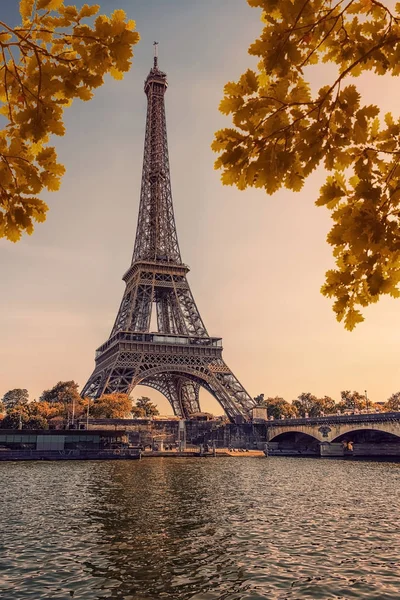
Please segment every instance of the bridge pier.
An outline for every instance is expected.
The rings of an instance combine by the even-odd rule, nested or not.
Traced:
[[[345,453],[343,443],[338,443],[320,442],[320,456],[324,458],[343,458]]]

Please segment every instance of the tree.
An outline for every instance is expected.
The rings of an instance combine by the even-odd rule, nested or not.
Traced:
[[[48,418],[52,418],[55,416],[63,417],[64,421],[68,422],[83,415],[87,409],[87,399],[82,399],[78,391],[79,386],[75,381],[71,381],[59,382],[49,390],[45,390],[40,397],[38,404],[43,406],[38,409],[45,413],[47,409],[46,405],[53,409]]]
[[[29,419],[29,413],[26,405],[17,405],[10,409],[0,423],[0,427],[3,429],[19,429],[24,427],[28,423]]]
[[[144,416],[149,417],[156,416],[160,414],[155,404],[151,402],[150,398],[142,396],[136,400],[136,408],[138,408],[142,410],[144,414]]]
[[[50,403],[46,401],[35,401],[28,404],[30,416],[33,417],[42,418],[46,420],[46,422],[53,418],[61,415],[64,408],[64,405],[60,403]]]
[[[255,400],[258,400],[258,406],[265,406],[267,410],[268,417],[274,417],[274,419],[286,418],[290,418],[296,416],[296,411],[292,404],[288,403],[287,401],[282,398],[278,396],[274,397],[269,397],[265,399],[260,397],[255,398]]]
[[[142,418],[146,417],[146,415],[144,409],[137,406],[132,406],[132,411],[131,409],[132,417],[135,418]]]
[[[337,406],[335,402],[332,398],[328,396],[324,396],[323,398],[317,398],[315,404],[314,410],[315,416],[319,416],[324,415],[333,414],[337,412]]]
[[[365,395],[361,395],[359,392],[355,391],[352,392],[347,390],[341,392],[341,400],[336,407],[341,411],[345,411],[364,410],[367,406],[368,403]]]
[[[307,415],[310,417],[319,416],[315,413],[318,412],[317,407],[317,397],[310,393],[306,393],[302,392],[295,401],[293,400],[292,404],[297,413],[298,417],[304,417]]]
[[[321,290],[324,295],[335,299],[333,306],[337,318],[349,331],[364,319],[359,309],[377,301],[384,294],[400,297],[400,122],[389,113],[382,118],[379,107],[362,104],[360,94],[353,82],[347,84],[346,79],[370,70],[379,75],[400,75],[400,2],[395,5],[394,13],[380,0],[352,0],[348,2],[319,0],[247,0],[250,6],[262,8],[263,32],[249,48],[249,53],[260,58],[257,71],[247,70],[237,82],[227,83],[219,111],[232,117],[234,127],[216,132],[212,148],[220,154],[214,166],[222,171],[222,183],[236,186],[242,190],[249,186],[260,187],[271,195],[283,186],[298,192],[307,178],[321,163],[330,173],[315,204],[330,209],[333,225],[327,239],[332,246],[337,266],[326,273],[326,280]],[[310,65],[329,62],[336,64],[338,73],[329,84],[313,93],[306,77]]]
[[[93,405],[90,410],[91,415],[96,418],[107,418],[112,419],[125,418],[130,416],[132,409],[132,402],[127,394],[119,393],[114,393],[112,394],[108,394],[101,396],[98,400],[94,401]]]
[[[47,419],[42,415],[36,411],[34,405],[38,403],[31,403],[27,404],[18,404],[9,410],[5,418],[0,423],[0,429],[48,429],[49,427]]]
[[[14,408],[19,405],[26,405],[29,400],[29,395],[28,390],[24,389],[17,388],[6,392],[2,399],[2,402],[6,411],[8,412]]]
[[[385,409],[389,411],[400,411],[400,392],[399,392],[392,394],[385,404]]]
[[[78,400],[80,397],[78,390],[79,386],[75,381],[71,380],[72,381],[61,381],[59,382],[49,390],[45,390],[39,398],[39,402],[46,402],[50,404],[58,403],[63,404],[71,404],[74,400]]]
[[[64,135],[63,110],[77,98],[88,102],[93,96],[93,90],[103,84],[105,74],[110,73],[115,79],[121,79],[131,66],[132,48],[139,40],[134,21],[126,21],[124,10],[115,10],[111,16],[98,16],[91,27],[84,19],[97,15],[100,6],[86,4],[79,10],[74,6],[65,6],[63,0],[20,0],[20,10],[22,21],[21,26],[13,28],[0,21],[0,114],[9,121],[0,135],[0,235],[14,242],[19,240],[23,231],[31,235],[34,221],[41,222],[45,220],[48,207],[38,196],[43,190],[54,191],[59,189],[61,176],[66,172],[64,166],[57,162],[55,147],[48,145],[51,135]]]

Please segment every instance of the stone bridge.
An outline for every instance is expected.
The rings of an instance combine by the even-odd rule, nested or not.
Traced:
[[[343,456],[349,455],[360,456],[400,456],[400,412],[385,413],[341,415],[332,415],[324,417],[269,421],[267,425],[267,438],[270,455],[298,455]]]

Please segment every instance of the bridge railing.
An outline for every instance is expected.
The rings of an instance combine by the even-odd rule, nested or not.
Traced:
[[[371,413],[350,414],[342,415],[329,415],[318,417],[283,419],[278,419],[265,422],[268,427],[275,427],[299,425],[309,425],[351,423],[365,423],[369,422],[373,423],[380,422],[385,422],[400,421],[400,412]]]

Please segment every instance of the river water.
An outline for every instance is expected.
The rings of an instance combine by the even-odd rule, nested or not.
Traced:
[[[0,600],[72,600],[122,599],[127,600],[261,600],[355,598],[381,600],[400,599],[400,464],[309,459],[236,457],[209,459],[145,459],[140,461],[0,463]]]

